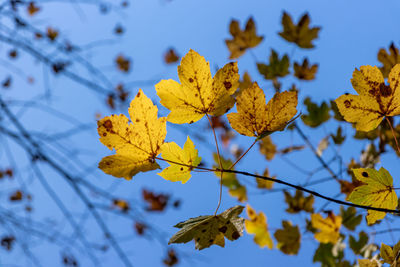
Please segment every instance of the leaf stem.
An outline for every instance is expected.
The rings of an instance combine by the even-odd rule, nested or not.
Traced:
[[[257,142],[257,139],[254,140],[254,141],[248,149],[233,163],[228,169],[230,170],[244,157]]]
[[[389,119],[387,118],[389,117],[385,117],[386,120],[389,125],[390,128],[395,141],[398,153],[400,154],[400,149],[398,141],[396,137],[396,135],[393,127]]]
[[[363,205],[360,205],[349,202],[343,201],[336,198],[332,198],[298,185],[292,184],[282,180],[265,176],[254,174],[248,172],[235,170],[221,169],[213,169],[198,167],[172,161],[161,159],[162,160],[170,162],[176,164],[188,167],[192,167],[194,169],[199,169],[206,170],[212,172],[223,172],[239,174],[246,176],[258,178],[265,180],[271,181],[291,187],[305,192],[311,194],[315,196],[329,201],[335,203],[347,206],[349,206],[366,210],[372,210],[391,213],[400,214],[400,210],[381,208]],[[161,158],[156,157],[157,160]],[[0,130],[2,130],[1,128],[0,126]]]
[[[219,148],[217,139],[214,127],[210,118],[208,114],[206,112],[206,116],[208,120],[213,133],[214,138],[216,147],[219,164],[220,170],[221,170],[220,175],[220,180],[219,197],[218,204],[216,209],[214,213],[214,217],[216,215],[221,203],[222,199],[222,188],[223,182],[222,184],[223,174],[223,168],[221,160]]]

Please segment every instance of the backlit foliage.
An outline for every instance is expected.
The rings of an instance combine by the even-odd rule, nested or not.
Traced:
[[[241,80],[237,62],[229,62],[212,76],[209,62],[192,49],[183,56],[177,69],[179,82],[169,79],[158,82],[155,87],[161,105],[170,111],[167,117],[158,118],[158,109],[141,89],[132,101],[129,110],[130,120],[124,115],[112,115],[99,120],[98,127],[101,142],[117,154],[101,159],[99,166],[105,173],[130,180],[137,173],[164,168],[157,174],[168,181],[186,183],[191,178],[193,171],[212,172],[220,179],[219,184],[227,189],[230,196],[247,205],[247,219],[239,217],[244,206],[235,206],[216,216],[222,197],[214,214],[192,218],[174,226],[181,229],[171,237],[169,243],[185,243],[194,240],[196,250],[201,250],[215,244],[224,247],[226,238],[233,241],[242,236],[244,227],[248,234],[254,235],[254,242],[260,247],[276,248],[285,254],[292,255],[297,254],[301,246],[303,231],[312,233],[319,244],[314,256],[314,262],[321,262],[323,266],[351,266],[350,261],[344,258],[344,242],[348,242],[355,255],[364,256],[358,262],[360,266],[374,266],[377,262],[370,257],[374,247],[365,231],[358,232],[358,239],[352,235],[340,232],[342,225],[349,231],[355,231],[362,222],[362,216],[355,207],[367,209],[366,224],[371,225],[384,218],[387,212],[372,209],[381,208],[397,213],[398,200],[391,175],[383,167],[378,171],[372,168],[378,164],[386,143],[397,149],[397,126],[392,128],[393,119],[389,118],[400,114],[400,66],[397,61],[398,49],[392,44],[388,52],[380,50],[378,56],[383,65],[380,71],[379,67],[362,66],[354,71],[351,82],[358,95],[345,94],[333,101],[314,103],[309,96],[302,97],[305,109],[300,117],[303,124],[314,129],[332,122],[333,117],[336,123],[353,122],[357,131],[354,138],[370,140],[381,139],[378,146],[372,142],[362,151],[360,164],[352,160],[348,167],[349,181],[333,172],[323,159],[330,147],[343,145],[347,140],[342,124],[320,137],[318,146],[314,147],[300,129],[295,116],[298,112],[298,100],[301,89],[293,83],[288,91],[282,90],[283,78],[290,75],[298,80],[313,81],[316,77],[319,64],[310,64],[307,57],[300,61],[294,61],[286,54],[280,57],[273,48],[268,63],[257,62],[257,69],[264,79],[271,82],[274,89],[272,98],[266,102],[266,94],[271,87],[263,89],[245,71]],[[255,175],[237,170],[236,166],[258,141],[260,151],[268,162],[291,153],[305,150],[304,144],[284,144],[280,150],[269,135],[287,128],[298,131],[324,168],[328,170],[348,202],[334,199],[308,189],[308,185],[300,186],[270,176],[268,167],[264,167],[263,176]],[[249,204],[249,184],[241,181],[237,174],[256,177],[252,184],[256,189],[265,192],[276,190],[275,185],[286,185],[297,191],[283,190],[287,214],[309,213],[304,226],[292,224],[289,220],[282,220],[282,227],[271,236],[264,211],[257,213]],[[166,121],[178,124],[192,124],[206,116],[215,141],[216,151],[213,155],[212,168],[207,167],[207,160],[203,163],[189,135],[182,149],[174,142],[165,142],[167,130]],[[295,25],[289,14],[284,11],[282,19],[283,31],[278,34],[287,41],[305,49],[314,48],[314,41],[318,36],[321,27],[310,27],[310,17],[305,13]],[[232,20],[230,24],[232,39],[224,40],[230,52],[229,60],[238,58],[248,50],[260,44],[264,37],[257,35],[254,19],[250,17],[244,30],[240,29],[238,20]],[[163,211],[170,202],[170,196],[143,190],[143,198],[149,204],[148,211]],[[237,134],[254,137],[254,141],[248,149],[238,148],[228,156],[219,149],[218,135],[224,148],[236,139]],[[318,209],[315,200],[315,196],[348,206],[335,215],[334,211]],[[394,264],[399,248],[382,244],[380,255],[385,263]],[[124,199],[115,199],[113,207],[127,213],[132,207]],[[130,60],[120,56],[115,60],[119,69],[126,72],[130,69]],[[171,48],[164,56],[165,63],[170,64],[179,61],[179,56]],[[168,267],[179,262],[175,250],[170,250],[164,262]],[[135,225],[138,234],[143,235],[148,226],[137,221]],[[380,126],[383,118],[387,118],[387,124]],[[109,106],[115,109],[115,104],[109,101]],[[236,105],[236,110],[228,113]],[[387,75],[388,85],[384,82]]]

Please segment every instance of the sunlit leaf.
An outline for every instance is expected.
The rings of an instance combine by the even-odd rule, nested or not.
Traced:
[[[247,212],[247,216],[250,218],[245,220],[245,224],[246,230],[249,234],[254,234],[254,242],[260,246],[262,248],[266,246],[270,249],[274,248],[273,247],[273,241],[268,230],[267,220],[265,214],[262,212],[258,212],[260,213],[256,214],[255,210],[249,205],[246,206]]]
[[[191,49],[182,59],[178,69],[179,83],[173,80],[162,80],[155,86],[158,95],[161,99],[160,103],[171,111],[168,117],[168,121],[179,124],[186,123],[192,123],[198,121],[206,114],[214,116],[219,116],[224,114],[234,105],[235,101],[232,96],[235,92],[239,84],[239,77],[237,63],[228,63],[215,74],[214,78],[211,77],[210,67],[208,62],[196,52]]]
[[[185,144],[182,150],[175,142],[164,143],[161,147],[162,158],[168,161],[171,166],[166,168],[160,173],[157,174],[167,180],[174,181],[172,182],[181,181],[183,185],[190,179],[193,168],[197,166],[201,162],[201,157],[198,157],[198,151],[195,147],[192,141],[188,136]],[[175,163],[179,163],[181,164],[173,164]]]
[[[339,231],[342,223],[342,217],[340,216],[335,216],[331,211],[326,218],[324,218],[319,214],[311,214],[311,222],[314,228],[321,230],[315,234],[314,237],[321,243],[330,243],[335,244],[338,240],[340,235]]]
[[[157,118],[158,109],[146,95],[140,89],[136,96],[132,101],[129,110],[130,118],[132,123],[130,123],[128,118],[124,115],[114,115],[101,119],[98,123],[98,132],[100,137],[100,141],[111,150],[115,149],[116,153],[115,155],[104,157],[99,164],[99,168],[103,170],[105,173],[110,174],[116,177],[123,177],[129,180],[134,175],[138,173],[153,170],[160,167],[155,161],[155,157],[161,152],[161,146],[166,135],[166,117]]]
[[[176,243],[186,243],[192,240],[195,240],[195,248],[201,250],[209,247],[214,244],[224,247],[225,245],[225,237],[231,241],[237,240],[243,233],[244,223],[244,219],[237,216],[243,211],[244,206],[235,206],[214,217],[213,215],[201,216],[187,220],[174,226],[182,229],[169,239],[169,244]]]
[[[364,184],[354,189],[352,193],[348,196],[347,200],[356,204],[380,208],[395,209],[398,203],[398,199],[393,187],[393,179],[389,172],[385,168],[380,168],[380,170],[359,168],[360,169],[353,169],[355,177]],[[368,210],[368,214],[366,217],[368,225],[374,224],[378,220],[382,220],[387,213],[373,210]]]
[[[382,74],[377,67],[367,66],[361,66],[359,71],[356,69],[353,73],[353,77],[351,81],[354,88],[358,93],[360,95],[353,95],[347,94],[341,96],[335,100],[338,106],[340,112],[344,117],[346,121],[354,123],[357,130],[362,131],[370,131],[376,128],[381,122],[385,116],[395,116],[400,114],[400,64],[396,64],[391,70],[388,79],[389,85],[386,85]]]
[[[266,104],[265,94],[256,82],[252,86],[243,91],[241,95],[237,97],[237,109],[238,113],[231,113],[227,115],[231,127],[241,134],[248,136],[252,136],[261,138],[275,131],[282,131],[297,112],[296,108],[297,104],[297,92],[288,92],[276,93],[272,99]]]

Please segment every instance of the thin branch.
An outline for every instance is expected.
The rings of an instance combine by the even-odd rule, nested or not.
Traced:
[[[389,125],[390,128],[394,139],[395,141],[398,153],[400,154],[400,149],[398,141],[393,127],[389,119],[387,118],[389,117],[385,117],[386,120]]]

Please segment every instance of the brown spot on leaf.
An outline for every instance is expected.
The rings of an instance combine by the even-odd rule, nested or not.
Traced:
[[[139,122],[140,122],[140,120],[138,118],[134,121]]]
[[[196,239],[197,242],[201,241],[200,240],[200,237]]]
[[[231,88],[232,86],[231,82],[227,81],[226,82],[225,80],[224,85],[227,90]]]
[[[103,135],[103,137],[107,136],[107,133],[105,132],[101,135]]]
[[[227,227],[225,226],[222,227],[218,229],[221,233],[225,233],[227,231]]]
[[[210,239],[209,242],[209,243],[213,243],[214,239]]]
[[[189,78],[189,82],[192,83],[194,82],[193,78]]]
[[[238,239],[240,236],[239,232],[235,231],[234,233],[233,231],[232,238],[233,239],[235,240]]]
[[[105,126],[106,131],[111,131],[113,126],[112,122],[110,121],[112,120],[106,120],[103,124],[104,128]]]
[[[348,100],[346,100],[345,99],[344,104],[346,108],[350,108],[351,104],[352,103]]]
[[[193,120],[188,123],[191,124],[194,122],[194,121]]]
[[[362,176],[365,177],[369,177],[368,173],[364,171],[363,173],[362,171]]]
[[[392,92],[392,88],[391,90],[390,86],[386,85],[383,83],[381,83],[379,88],[380,92],[380,94],[384,97],[386,97],[391,96]]]
[[[183,171],[183,167],[181,167],[180,170]]]
[[[201,231],[202,233],[206,232],[206,229],[204,229]]]

